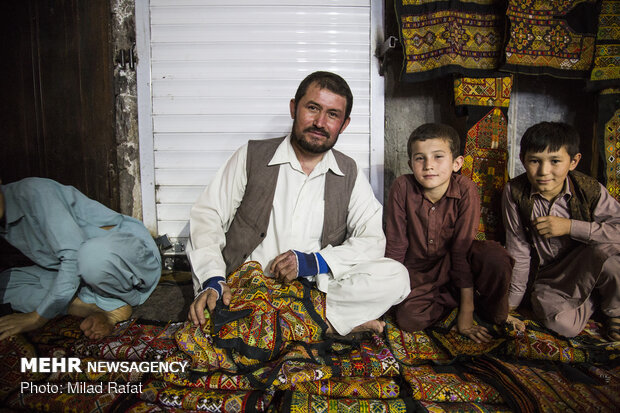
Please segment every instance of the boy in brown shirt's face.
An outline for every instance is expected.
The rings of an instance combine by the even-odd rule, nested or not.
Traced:
[[[457,174],[465,159],[459,154],[460,144],[458,134],[450,125],[426,124],[417,128],[412,134],[408,142],[409,162],[413,174],[403,175],[396,180],[391,190],[387,205],[386,256],[397,260],[405,265],[409,272],[412,291],[406,300],[397,307],[396,315],[399,326],[408,331],[420,330],[437,322],[455,307],[459,308],[456,329],[476,342],[486,342],[492,338],[485,327],[473,324],[474,307],[480,305],[485,309],[479,313],[493,323],[502,323],[506,321],[508,312],[507,291],[512,265],[511,259],[500,244],[490,241],[474,241],[480,219],[480,201],[476,185],[468,178]]]

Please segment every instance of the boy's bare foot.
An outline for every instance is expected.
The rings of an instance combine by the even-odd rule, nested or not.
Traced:
[[[130,305],[125,305],[114,310],[109,311],[105,311],[101,309],[94,304],[89,304],[85,303],[76,297],[69,306],[68,314],[84,318],[79,327],[87,337],[94,340],[100,339],[110,334],[113,330],[116,323],[129,319],[132,313],[132,309]]]
[[[525,332],[526,328],[525,323],[521,320],[511,315],[508,315],[506,322],[508,324],[512,326],[516,331],[521,332]]]
[[[606,334],[607,338],[611,341],[620,341],[620,317],[609,317],[606,322]]]

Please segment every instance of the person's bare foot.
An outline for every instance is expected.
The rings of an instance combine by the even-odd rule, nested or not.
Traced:
[[[508,324],[512,326],[514,330],[515,330],[520,333],[521,333],[525,332],[526,328],[526,327],[525,323],[521,320],[511,315],[508,315],[506,322]]]
[[[378,320],[370,320],[352,329],[351,333],[366,332],[372,332],[378,334],[382,333],[386,324],[384,321]]]
[[[358,326],[353,328],[350,333],[355,333],[370,332],[378,334],[381,334],[386,324],[384,321],[378,320],[370,320]],[[328,320],[326,320],[328,327],[325,334],[338,334]]]
[[[80,325],[80,328],[86,337],[94,340],[98,340],[110,334],[113,330],[116,323],[129,319],[132,313],[132,308],[129,304],[110,311],[105,311],[93,304],[85,303],[76,297],[69,306],[68,314],[84,318]]]

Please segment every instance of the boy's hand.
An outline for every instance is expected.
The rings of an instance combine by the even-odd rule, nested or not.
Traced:
[[[534,219],[532,222],[538,233],[543,237],[548,238],[557,237],[570,234],[571,226],[571,221],[570,219],[554,216],[546,216]]]
[[[459,311],[457,322],[457,331],[461,334],[466,336],[477,343],[485,343],[490,342],[493,338],[485,327],[476,325],[473,324],[473,312],[469,312]]]

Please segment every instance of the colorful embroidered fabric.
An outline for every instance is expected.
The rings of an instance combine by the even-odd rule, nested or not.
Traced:
[[[19,334],[11,338],[5,339],[0,341],[0,371],[0,405],[2,405],[2,400],[15,390],[20,388],[21,382],[25,381],[34,382],[45,379],[49,374],[31,372],[21,373],[21,358],[32,358],[37,357],[37,352],[34,347],[25,336]]]
[[[457,77],[454,81],[454,97],[456,106],[467,106],[471,105],[475,106],[508,107],[512,90],[513,80],[513,76],[507,76],[503,77],[480,78],[462,77]]]
[[[568,364],[554,365],[550,364],[542,365],[530,363],[521,363],[507,362],[498,358],[486,356],[478,359],[473,359],[469,365],[471,371],[476,373],[490,383],[494,383],[510,407],[516,411],[527,412],[555,411],[559,412],[570,411],[581,412],[592,411],[593,407],[599,412],[616,412],[620,402],[619,382],[614,378],[612,383],[604,383],[584,374],[577,369]]]
[[[481,204],[481,215],[478,230],[475,238],[479,240],[496,240],[500,239],[501,219],[501,197],[504,186],[508,179],[507,167],[508,163],[507,130],[508,121],[503,109],[496,107],[490,109],[480,106],[468,106],[468,129],[465,146],[463,163],[461,174],[470,178],[478,186]],[[498,78],[495,83],[503,82],[502,78]]]
[[[471,402],[458,402],[454,403],[419,401],[421,408],[419,411],[423,411],[435,413],[463,413],[467,412],[484,413],[513,413],[513,410],[504,405],[495,405],[483,403]]]
[[[426,361],[447,361],[452,358],[438,346],[435,343],[424,331],[414,332],[410,333],[399,329],[396,325],[393,317],[389,316],[385,318],[386,324],[386,333],[389,346],[399,363],[403,365],[416,365]]]
[[[111,336],[98,341],[92,341],[87,338],[83,337],[75,342],[74,351],[77,356],[114,360],[163,360],[177,349],[174,336],[183,323],[168,323],[144,324],[132,319],[117,325]]]
[[[597,140],[599,152],[599,176],[609,192],[614,198],[620,201],[620,88],[602,90],[599,94],[598,104]]]
[[[346,398],[334,398],[293,391],[295,392],[286,392],[281,412],[300,413],[317,413],[340,412],[370,412],[403,413],[413,411],[413,407],[410,401],[403,399],[368,399]]]
[[[502,18],[501,2],[494,0],[479,0],[474,2],[460,1],[421,1],[395,0],[396,14],[400,30],[400,38],[404,54],[403,69],[401,73],[401,80],[410,81],[421,81],[451,73],[458,73],[470,76],[484,76],[493,73],[498,67],[502,51],[502,38],[501,34]]]
[[[397,398],[400,394],[400,385],[392,378],[385,377],[371,378],[358,378],[345,377],[337,379],[329,379],[314,381],[306,381],[295,384],[292,389],[298,392],[329,397],[342,397],[372,399],[382,399]]]
[[[500,69],[511,72],[538,74],[545,74],[563,78],[588,78],[594,55],[597,20],[597,0],[559,0],[555,1],[541,0],[522,1],[518,0],[509,0],[506,14],[509,22],[505,50],[505,63]]]
[[[503,400],[499,393],[491,386],[481,381],[473,375],[465,373],[461,373],[452,368],[452,372],[439,371],[433,366],[426,365],[417,367],[411,366],[403,367],[403,376],[412,388],[413,392],[412,397],[417,400],[440,402],[473,402],[496,403],[503,403]]]
[[[24,393],[17,392],[12,394],[5,402],[4,406],[9,408],[32,412],[40,411],[43,412],[63,412],[67,411],[76,412],[108,412],[119,399],[127,397],[123,394],[115,394],[107,391],[107,383],[103,385],[103,392],[87,393],[67,393],[66,383],[58,383],[58,392]],[[89,385],[97,385],[100,383],[86,383]]]
[[[596,50],[594,60],[594,64],[590,76],[589,89],[600,89],[615,86],[620,86],[620,1],[614,0],[603,0],[601,6],[598,23],[598,30],[596,40]]]
[[[265,410],[270,398],[265,393],[254,391],[227,391],[225,392],[199,388],[192,388],[176,387],[160,381],[151,381],[145,384],[141,397],[145,401],[158,404],[167,408],[173,408],[194,411],[203,411],[227,413],[248,412],[253,411],[260,412]]]
[[[279,283],[273,278],[265,276],[259,263],[249,261],[228,277],[227,281],[231,289],[232,297],[229,310],[217,309],[212,318],[214,327],[213,341],[220,347],[236,349],[248,357],[263,361],[271,360],[279,355],[286,343],[296,341],[313,344],[321,342],[327,327],[325,321],[325,294],[309,286],[308,282],[296,281],[286,284]]]

